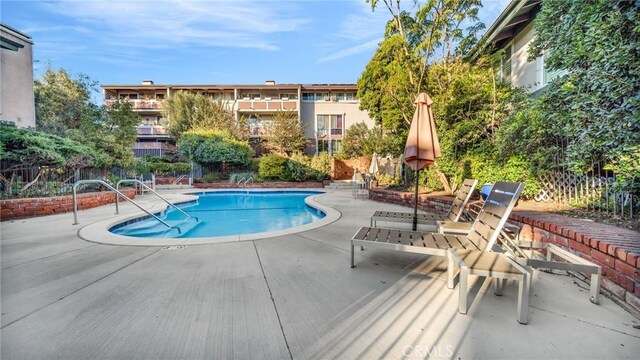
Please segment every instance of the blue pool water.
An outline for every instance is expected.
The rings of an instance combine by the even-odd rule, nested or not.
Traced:
[[[185,216],[173,208],[169,208],[162,213],[157,215],[168,223],[180,227],[180,232],[176,229],[169,229],[154,219],[148,216],[123,223],[112,227],[109,231],[121,235],[139,237],[156,237],[179,238],[211,237],[258,233],[275,231],[307,224],[322,218],[326,215],[320,211],[306,205],[304,199],[309,196],[322,193],[307,191],[275,191],[263,192],[225,191],[223,192],[213,192],[195,193],[200,197],[197,201],[176,205],[194,218],[185,220]]]

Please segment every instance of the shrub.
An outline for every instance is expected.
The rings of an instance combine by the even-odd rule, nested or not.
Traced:
[[[189,159],[201,163],[217,163],[224,162],[246,166],[250,164],[253,151],[247,142],[236,140],[228,131],[212,130],[192,130],[184,133],[178,141],[178,149]]]
[[[327,153],[323,152],[318,155],[311,158],[310,164],[311,168],[318,172],[317,179],[319,182],[330,177],[331,171],[332,157]]]
[[[272,154],[268,154],[260,157],[259,168],[259,176],[264,179],[274,180],[278,180],[283,181],[287,179],[286,168],[287,158],[280,155]]]
[[[210,172],[197,180],[196,182],[205,183],[210,183],[218,181],[220,178],[219,174],[215,172]]]

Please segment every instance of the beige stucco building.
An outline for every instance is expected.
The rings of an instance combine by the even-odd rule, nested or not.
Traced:
[[[476,56],[486,51],[494,53],[504,49],[504,55],[501,60],[499,72],[502,78],[515,86],[524,88],[529,93],[536,94],[547,86],[550,81],[565,73],[561,71],[548,71],[545,66],[545,56],[541,56],[531,61],[527,60],[530,45],[535,36],[532,22],[540,8],[543,0],[512,0],[485,33],[479,43],[480,45],[473,50],[472,56]]]
[[[370,128],[374,126],[374,122],[365,111],[359,110],[359,102],[356,96],[357,88],[356,84],[278,84],[271,80],[259,85],[156,85],[153,81],[145,80],[139,85],[103,85],[104,102],[107,106],[118,99],[125,99],[133,104],[133,109],[141,116],[141,122],[138,128],[138,140],[134,149],[136,155],[152,154],[157,156],[174,150],[164,125],[163,116],[163,101],[177,91],[197,92],[223,101],[233,113],[237,120],[241,118],[248,120],[253,138],[260,138],[269,122],[277,111],[295,111],[309,139],[308,154],[322,152],[337,153],[341,148],[341,142],[346,130],[356,123],[364,123]]]
[[[17,30],[0,23],[0,119],[14,123],[19,127],[36,127],[33,82],[33,43],[31,37]]]

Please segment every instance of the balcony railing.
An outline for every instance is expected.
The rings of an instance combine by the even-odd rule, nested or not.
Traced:
[[[250,100],[244,99],[242,100],[238,100],[238,111],[267,111],[290,110],[297,110],[297,100],[282,100],[278,99],[268,100],[264,99],[256,100]]]
[[[136,127],[138,135],[168,135],[167,129],[162,126],[146,125],[140,125]]]
[[[341,128],[332,128],[330,131],[332,136],[337,135],[341,136],[343,133],[343,129]],[[328,135],[329,134],[329,130],[327,129],[318,129],[317,132],[318,137],[324,137]]]
[[[132,106],[134,110],[157,109],[163,109],[163,100],[154,100],[126,99]],[[119,100],[105,100],[105,107],[110,108],[113,103]]]

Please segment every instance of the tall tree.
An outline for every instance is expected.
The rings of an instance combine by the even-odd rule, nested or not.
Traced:
[[[530,59],[545,55],[545,65],[549,71],[565,70],[565,74],[551,82],[538,104],[547,126],[568,145],[566,149],[567,161],[576,172],[589,172],[594,164],[606,165],[620,174],[632,174],[628,169],[637,169],[639,161],[637,155],[640,151],[640,29],[640,15],[637,2],[622,0],[565,1],[559,0],[545,0],[534,22],[535,37],[530,48]],[[628,186],[640,192],[640,172],[633,176],[623,176]]]
[[[229,107],[221,100],[217,100],[199,93],[195,93],[183,91],[178,91],[164,101],[164,113],[167,123],[169,131],[173,136],[178,137],[183,133],[190,130],[199,129],[222,130],[229,131],[237,138],[246,140],[247,135],[247,129],[241,124],[236,124],[233,113]]]
[[[34,81],[34,92],[36,116],[36,126],[38,130],[57,135],[65,136],[68,129],[79,129],[87,117],[95,112],[95,105],[91,103],[91,93],[97,91],[97,83],[85,75],[79,75],[75,80],[63,69],[54,70],[49,67],[42,76]]]
[[[303,128],[296,112],[292,111],[279,111],[274,114],[272,120],[268,123],[266,141],[268,147],[278,153],[289,155],[297,151],[303,151],[308,142]]]

